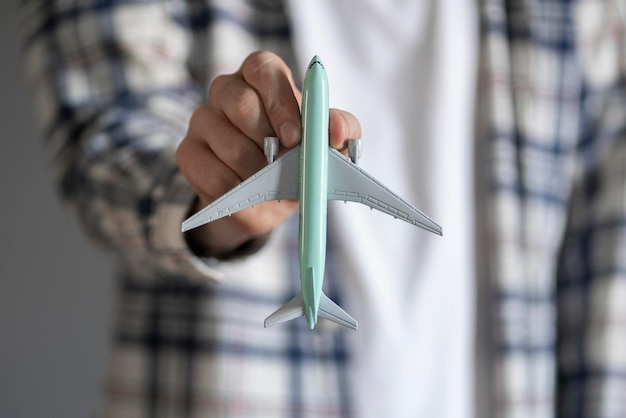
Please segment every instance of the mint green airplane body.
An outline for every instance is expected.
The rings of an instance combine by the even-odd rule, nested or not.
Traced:
[[[269,164],[251,177],[185,221],[182,226],[183,232],[228,215],[240,210],[268,200],[299,199],[299,259],[301,292],[265,320],[266,327],[305,315],[310,330],[314,328],[319,316],[353,329],[357,329],[357,321],[328,298],[322,289],[325,267],[327,224],[327,205],[329,199],[359,202],[440,235],[442,228],[420,211],[406,202],[356,165],[359,151],[360,140],[350,140],[350,160],[329,146],[328,133],[329,114],[328,83],[325,69],[319,57],[315,55],[310,63],[304,80],[302,107],[302,143],[274,161],[277,148],[277,138],[266,138],[265,148]]]
[[[328,85],[327,76],[319,57],[315,56],[311,62],[306,73],[303,90],[302,107],[302,127],[303,131],[300,155],[299,251],[300,273],[303,304],[308,325],[312,329],[316,323],[319,310],[325,266],[327,211],[328,157],[328,134],[329,112]]]

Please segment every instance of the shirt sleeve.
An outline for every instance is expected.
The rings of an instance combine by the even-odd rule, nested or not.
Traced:
[[[178,1],[165,2],[29,1],[21,6],[25,44],[24,59],[56,181],[63,199],[90,236],[121,258],[125,266],[136,277],[184,276],[219,279],[219,271],[196,257],[187,249],[180,227],[194,199],[194,193],[178,169],[175,159],[175,150],[186,132],[190,115],[203,98],[191,77],[188,65],[192,38],[185,4]]]
[[[577,414],[581,416],[625,416],[626,406],[619,394],[626,390],[626,352],[624,345],[626,334],[624,325],[626,292],[626,49],[623,44],[626,31],[626,9],[616,1],[599,2],[583,1],[576,6],[576,41],[583,85],[581,97],[581,133],[577,148],[579,156],[574,184],[570,200],[568,228],[563,243],[558,288],[559,292],[558,337],[560,356],[558,379],[561,384],[559,395],[562,415]]]

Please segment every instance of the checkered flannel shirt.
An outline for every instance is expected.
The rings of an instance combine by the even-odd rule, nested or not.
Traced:
[[[24,0],[22,6],[26,66],[61,195],[89,235],[118,256],[122,270],[114,344],[101,415],[120,417],[258,417],[351,417],[351,394],[347,377],[350,355],[342,332],[311,333],[295,322],[273,330],[263,330],[259,320],[295,293],[297,272],[293,224],[279,229],[275,238],[248,263],[207,263],[190,254],[179,231],[194,194],[178,170],[173,156],[194,108],[202,102],[214,75],[235,69],[251,50],[272,49],[292,65],[291,30],[281,0],[63,1]],[[484,161],[476,172],[479,207],[478,238],[482,243],[477,284],[480,306],[489,306],[489,314],[478,316],[478,338],[492,347],[476,357],[483,370],[477,390],[489,393],[483,414],[501,417],[626,417],[626,4],[617,0],[483,0],[478,3],[481,29],[475,148]],[[258,266],[277,274],[267,282],[254,277]],[[332,238],[328,274],[333,277]]]

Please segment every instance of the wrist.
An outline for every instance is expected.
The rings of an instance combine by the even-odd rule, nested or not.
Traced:
[[[270,233],[266,233],[257,235],[246,235],[231,225],[229,227],[229,218],[224,218],[191,230],[185,233],[185,240],[188,247],[193,254],[202,258],[213,258],[221,260],[230,260],[251,255],[260,250],[269,239]],[[196,212],[200,209],[201,203],[197,197],[187,217]]]
[[[185,237],[189,249],[197,256],[203,258],[213,258],[226,261],[235,259],[251,255],[255,253],[261,249],[269,239],[270,233],[257,236],[250,237],[233,245],[212,245],[207,243],[205,239],[206,234],[203,234],[202,227],[187,233]]]

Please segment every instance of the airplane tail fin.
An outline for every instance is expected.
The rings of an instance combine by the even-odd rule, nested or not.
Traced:
[[[351,329],[356,330],[358,326],[357,321],[353,318],[340,307],[332,301],[322,292],[320,299],[320,304],[318,314],[321,317],[329,320]],[[264,320],[265,321],[265,327],[268,327],[304,316],[304,307],[302,293],[300,293]]]

